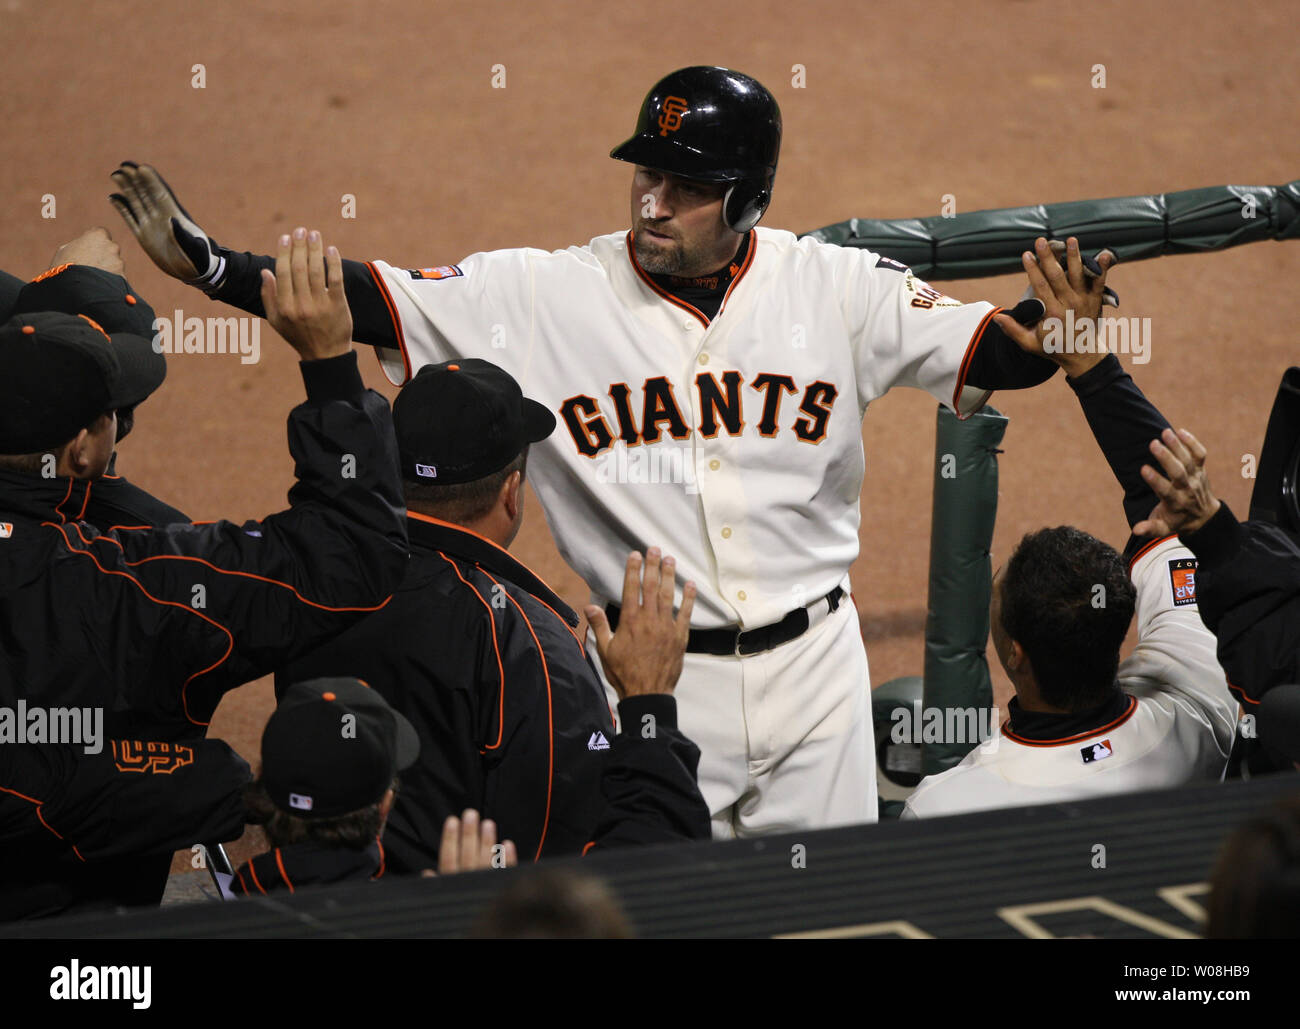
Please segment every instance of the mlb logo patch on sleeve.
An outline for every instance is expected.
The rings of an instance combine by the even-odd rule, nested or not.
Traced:
[[[898,261],[882,255],[877,260],[875,267],[889,269],[904,273],[910,272],[910,268]]]
[[[1170,560],[1169,571],[1172,597],[1175,606],[1184,606],[1196,603],[1195,576],[1197,561],[1193,558],[1181,558]]]
[[[463,272],[457,265],[418,269],[408,269],[408,273],[413,279],[428,280],[434,280],[462,276]]]
[[[1081,756],[1084,764],[1100,761],[1113,755],[1113,748],[1107,738],[1106,740],[1081,748]]]

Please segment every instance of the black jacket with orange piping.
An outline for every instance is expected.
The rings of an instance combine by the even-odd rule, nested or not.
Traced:
[[[599,679],[577,634],[578,617],[545,583],[498,545],[468,530],[411,512],[408,524],[412,553],[405,578],[388,605],[329,644],[277,674],[277,695],[291,683],[323,675],[355,676],[366,682],[412,722],[422,742],[418,762],[401,773],[401,786],[383,838],[390,870],[407,874],[436,866],[442,822],[469,807],[498,822],[500,836],[515,841],[521,863],[547,856],[579,853],[592,836],[601,805],[599,783],[615,729]]]
[[[87,482],[0,472],[0,705],[24,697],[31,706],[103,705],[105,733],[112,738],[186,739],[201,735],[222,695],[333,637],[364,614],[383,605],[405,570],[407,543],[391,415],[385,398],[363,387],[353,354],[301,365],[309,399],[289,414],[289,441],[298,471],[288,510],[240,525],[224,521],[102,533],[80,520]]]
[[[353,354],[301,365],[308,398],[289,415],[289,443],[298,471],[288,510],[240,525],[227,522],[101,533],[78,519],[86,504],[86,482],[0,472],[0,708],[35,710],[101,708],[104,738],[186,743],[202,736],[222,694],[313,648],[386,602],[407,564],[407,540],[391,415],[386,400],[363,386]],[[44,755],[30,748],[0,767],[0,851],[10,859],[41,849],[55,839],[74,856],[84,825],[79,816],[58,817],[58,810],[87,812],[87,807],[35,794],[28,785],[47,771],[30,764]],[[172,833],[155,804],[114,808],[136,855],[173,849]],[[170,776],[158,786],[184,792],[186,777]],[[247,770],[235,767],[230,782],[242,779]]]

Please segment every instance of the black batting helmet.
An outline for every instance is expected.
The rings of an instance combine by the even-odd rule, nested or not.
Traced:
[[[782,126],[780,110],[772,94],[756,80],[744,74],[720,67],[697,66],[676,70],[653,86],[643,102],[634,135],[610,152],[613,158],[698,180],[732,183],[724,199],[723,218],[732,231],[746,232],[758,222],[770,202],[780,146]]]

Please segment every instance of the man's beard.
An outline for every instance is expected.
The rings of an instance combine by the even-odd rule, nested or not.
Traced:
[[[654,245],[649,242],[642,231],[634,233],[634,247],[636,258],[642,269],[652,274],[680,275],[687,266],[687,255],[684,247],[680,241],[674,239],[671,244]]]

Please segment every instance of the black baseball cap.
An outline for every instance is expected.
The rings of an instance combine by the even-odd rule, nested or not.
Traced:
[[[123,277],[92,266],[71,264],[44,273],[22,287],[12,306],[11,315],[50,311],[87,316],[114,338],[121,334],[152,340],[155,334],[155,314],[151,306],[133,294],[129,285]],[[122,376],[122,408],[141,403],[163,383],[166,373],[166,360],[161,352],[132,344],[117,347]]]
[[[142,351],[152,352],[151,341],[122,333],[111,337],[91,320],[83,316],[44,312],[14,316],[0,328],[0,454],[16,455],[40,452],[63,445],[102,415],[130,403],[131,385],[124,376],[121,355],[130,354],[132,360],[142,360]]]
[[[510,463],[528,444],[541,441],[553,433],[557,420],[547,407],[524,397],[517,381],[498,366],[482,359],[468,359],[425,366],[402,388],[392,408],[403,476],[413,481],[452,485],[474,481],[500,470]]]
[[[303,819],[333,818],[358,811],[378,802],[390,786],[397,772],[413,764],[419,753],[419,740],[409,720],[388,705],[384,697],[356,678],[328,676],[289,686],[267,723],[262,738],[262,781],[272,801],[281,809]]]

